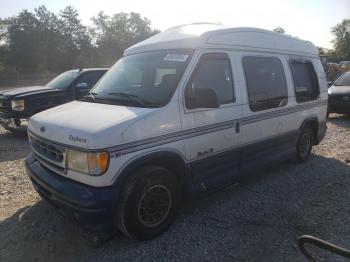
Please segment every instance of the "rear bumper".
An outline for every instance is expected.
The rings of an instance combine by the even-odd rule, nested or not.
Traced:
[[[113,223],[113,215],[117,201],[117,191],[115,187],[91,187],[58,175],[44,167],[30,154],[25,160],[26,171],[31,180],[34,187],[41,197],[46,200],[78,222],[82,227],[88,230],[98,232],[112,232],[114,228]]]

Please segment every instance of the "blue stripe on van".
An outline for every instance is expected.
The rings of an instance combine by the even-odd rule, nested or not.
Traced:
[[[327,105],[327,98],[326,100],[311,102],[313,103],[302,104],[295,107],[289,108],[280,109],[272,112],[261,113],[257,115],[222,122],[180,131],[172,133],[154,137],[128,143],[112,147],[107,149],[112,155],[118,156],[154,147],[178,141],[201,135],[219,131],[235,127],[237,123],[244,125],[277,117],[281,116],[324,105]]]

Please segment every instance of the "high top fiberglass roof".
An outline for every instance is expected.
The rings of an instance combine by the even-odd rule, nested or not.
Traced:
[[[237,49],[262,50],[272,50],[276,52],[314,56],[318,56],[318,52],[316,47],[311,42],[302,40],[283,34],[262,29],[245,27],[235,28],[225,26],[216,24],[198,23],[173,27],[151,37],[125,50],[124,55],[156,50],[185,49],[216,48],[232,48]]]

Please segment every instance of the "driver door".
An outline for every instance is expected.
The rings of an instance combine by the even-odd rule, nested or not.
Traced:
[[[238,83],[234,83],[235,70],[232,70],[231,55],[229,52],[203,52],[200,57],[185,88],[185,92],[184,114],[182,118],[183,126],[184,130],[189,130],[191,136],[184,141],[187,161],[189,161],[192,171],[194,183],[198,191],[203,191],[220,186],[225,183],[233,179],[238,173],[238,166],[239,154],[236,148],[240,143],[240,129],[238,120],[242,114],[240,103],[241,98],[239,90],[234,88]],[[194,93],[194,89],[202,89],[212,89],[216,94],[219,105],[219,108],[204,108],[198,107],[189,109],[188,103]]]

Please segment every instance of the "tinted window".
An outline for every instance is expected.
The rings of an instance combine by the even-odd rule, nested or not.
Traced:
[[[88,86],[84,88],[92,88],[96,83],[102,76],[105,72],[106,71],[89,71],[91,72],[86,72],[84,73],[77,79],[76,84],[81,83],[86,83],[87,85]]]
[[[284,106],[287,104],[288,98],[288,93],[285,76],[281,61],[275,57],[250,57],[243,57],[243,62],[248,92],[249,100],[249,104],[252,111],[257,111]]]
[[[319,87],[316,73],[313,66],[311,62],[307,61],[299,61],[295,60],[291,62],[291,69],[294,83],[296,98],[296,102],[303,102],[311,100],[316,99],[319,93]]]
[[[204,54],[201,58],[195,71],[186,89],[187,94],[186,97],[191,97],[191,92],[196,89],[212,89],[216,94],[220,105],[230,103],[235,101],[234,97],[233,82],[231,70],[230,59],[226,54],[222,53],[211,53],[209,54]]]
[[[79,70],[70,70],[72,71],[67,71],[59,75],[52,80],[47,84],[45,85],[48,87],[58,89],[64,89],[68,88],[68,87],[79,74]]]
[[[350,72],[347,72],[342,75],[335,81],[334,86],[350,86]]]

